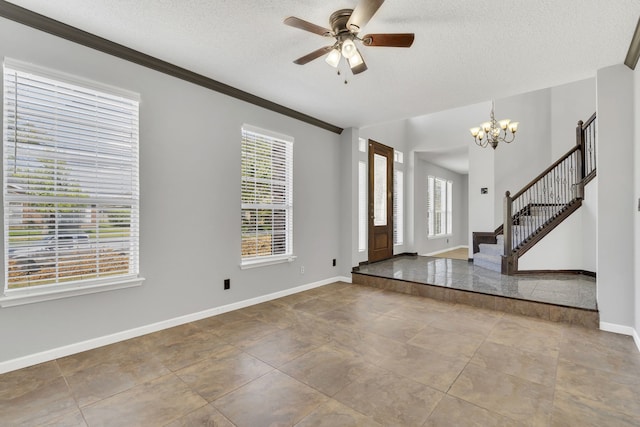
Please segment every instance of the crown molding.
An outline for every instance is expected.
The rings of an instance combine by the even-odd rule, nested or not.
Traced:
[[[67,40],[154,70],[246,102],[301,121],[337,134],[341,134],[343,129],[339,127],[236,88],[202,75],[106,39],[10,3],[4,0],[0,0],[0,16],[13,21]]]

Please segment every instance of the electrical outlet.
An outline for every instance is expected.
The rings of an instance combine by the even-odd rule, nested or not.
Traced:
[[[302,266],[300,268],[300,274],[304,274],[305,272],[305,268],[306,267]]]
[[[335,268],[336,264],[336,259],[333,259],[332,262],[332,264]]]
[[[230,279],[224,279],[224,290],[229,290],[230,288]]]

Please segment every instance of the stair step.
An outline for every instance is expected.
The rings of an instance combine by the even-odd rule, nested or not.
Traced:
[[[475,266],[495,271],[500,273],[502,264],[502,257],[495,255],[491,255],[479,252],[474,254],[473,262]]]
[[[481,253],[489,255],[502,256],[504,253],[504,244],[479,244],[479,248],[480,252]]]

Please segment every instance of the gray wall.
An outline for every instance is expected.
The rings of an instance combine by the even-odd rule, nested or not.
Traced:
[[[507,190],[514,194],[527,184],[540,173],[553,163],[551,151],[550,89],[545,89],[502,99],[496,100],[496,120],[507,118],[520,123],[515,141],[509,144],[500,144],[495,151],[494,168],[495,185],[494,212],[494,228],[503,223],[503,209],[504,197]],[[471,230],[475,231],[493,231],[491,230]]]
[[[599,70],[597,76],[598,146],[597,144],[598,162],[598,238],[597,242],[598,294],[598,302],[601,323],[631,327],[634,323],[634,266],[637,262],[634,245],[634,216],[637,212],[637,200],[634,196],[634,157],[633,72],[624,65],[618,65]]]
[[[634,75],[634,118],[633,122],[635,126],[634,143],[634,168],[635,196],[634,200],[640,201],[640,124],[640,86],[640,68],[636,68]],[[635,240],[634,250],[635,280],[634,286],[635,292],[635,336],[636,344],[640,350],[640,262],[637,261],[640,254],[640,211],[634,212]]]
[[[141,213],[140,268],[146,282],[140,287],[0,309],[0,362],[111,334],[338,276],[338,268],[331,265],[332,258],[339,258],[338,266],[350,265],[350,260],[344,249],[340,250],[341,204],[340,136],[266,110],[106,55],[0,18],[0,55],[24,61],[140,93],[140,159]],[[294,137],[294,251],[298,258],[295,262],[240,271],[240,130],[243,122]],[[224,278],[231,278],[231,290],[223,291]],[[299,272],[304,264],[305,274]]]

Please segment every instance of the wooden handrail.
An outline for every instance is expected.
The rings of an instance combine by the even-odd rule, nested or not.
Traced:
[[[532,180],[524,187],[518,192],[515,195],[511,196],[511,200],[516,199],[520,196],[527,190],[533,186],[533,185],[561,163],[571,156],[575,151],[580,150],[580,146],[575,146],[570,150],[563,156],[535,178]]]
[[[596,112],[594,112],[590,118],[585,122],[582,125],[582,129],[584,130],[590,126],[588,125],[592,125],[591,124],[596,118]]]

